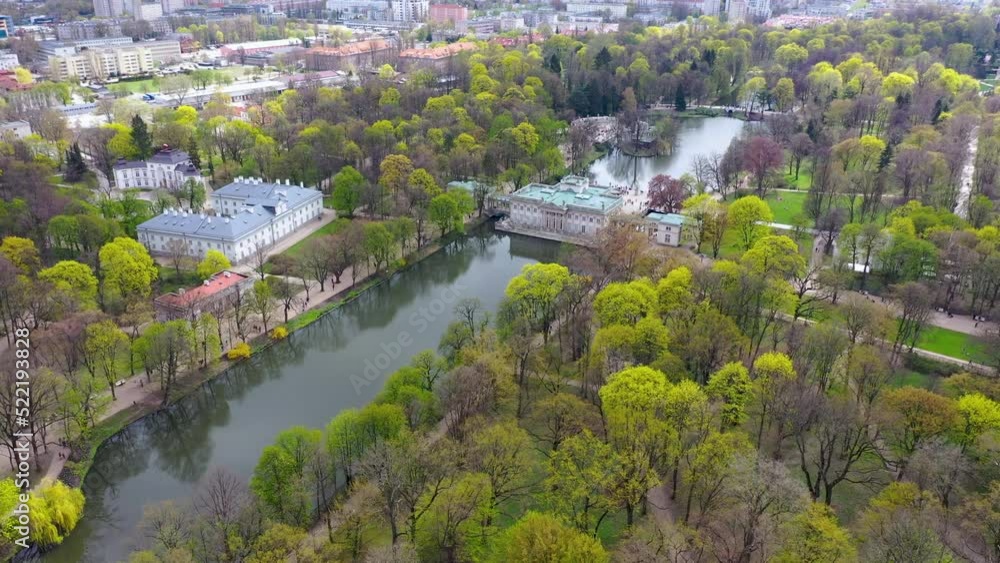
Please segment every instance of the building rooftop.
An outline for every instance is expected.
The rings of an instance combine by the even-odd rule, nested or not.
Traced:
[[[142,231],[206,238],[221,239],[227,241],[234,241],[269,223],[274,216],[274,212],[261,208],[249,207],[232,217],[210,216],[179,209],[167,209],[161,214],[139,225],[138,229]]]
[[[156,298],[155,302],[160,305],[164,305],[177,308],[184,308],[237,285],[249,279],[246,275],[228,270],[224,270],[215,274],[199,286],[189,289],[181,289],[176,292],[167,293]]]
[[[438,47],[419,49],[408,49],[401,51],[399,56],[402,58],[408,58],[428,60],[438,60],[454,56],[464,51],[476,50],[477,46],[474,42],[458,42]]]
[[[274,208],[282,201],[289,207],[295,207],[309,200],[320,196],[320,192],[312,188],[293,185],[286,180],[286,183],[269,183],[257,178],[246,178],[238,177],[231,183],[213,192],[213,197],[218,197],[243,200],[247,205],[251,205],[257,208]]]
[[[388,49],[388,44],[383,40],[369,40],[350,43],[337,47],[313,47],[307,50],[308,53],[325,55],[330,56],[345,56],[363,54],[367,52]]]
[[[580,176],[566,176],[556,185],[533,183],[526,185],[512,195],[516,198],[532,200],[538,203],[559,207],[565,209],[571,207],[603,213],[610,213],[622,206],[621,196],[609,188],[598,186],[591,186],[588,179]]]
[[[645,216],[647,220],[662,224],[676,226],[682,226],[686,223],[688,218],[683,215],[671,213],[652,212]]]

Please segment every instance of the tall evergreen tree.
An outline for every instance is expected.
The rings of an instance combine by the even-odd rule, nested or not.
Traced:
[[[152,154],[152,140],[147,125],[140,115],[135,115],[131,121],[132,133],[132,139],[138,151],[140,159],[148,159]]]
[[[682,86],[678,86],[676,90],[674,103],[676,111],[686,111],[687,105],[685,94]]]
[[[188,154],[193,165],[200,170],[201,166],[201,162],[200,155],[197,143],[194,137],[192,136],[189,141],[187,148]]]
[[[74,143],[67,152],[66,157],[64,179],[68,182],[76,182],[82,179],[85,175],[88,169],[80,148],[78,143]]]

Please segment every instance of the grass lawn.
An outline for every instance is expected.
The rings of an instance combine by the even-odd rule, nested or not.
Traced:
[[[296,257],[302,253],[310,241],[315,238],[338,233],[351,222],[347,219],[339,218],[325,225],[305,238],[286,250],[283,254],[292,257]]]
[[[808,222],[808,226],[812,226],[812,220],[806,216],[803,210],[806,201],[807,193],[805,192],[773,191],[766,196],[765,200],[771,209],[774,216],[774,223],[793,224],[793,220],[796,215],[802,214]]]
[[[893,375],[888,384],[893,387],[904,387],[908,386],[922,388],[932,390],[935,388],[935,378],[931,375],[911,370],[905,370]]]
[[[935,326],[928,326],[922,331],[916,346],[918,348],[960,359],[978,362],[986,361],[986,354],[982,343],[975,336]]]
[[[175,291],[180,288],[192,287],[201,283],[201,278],[193,271],[182,269],[179,277],[172,266],[166,266],[158,263],[159,273],[158,282],[158,292],[161,294]]]
[[[812,171],[806,163],[803,163],[800,169],[798,178],[796,179],[794,172],[791,174],[786,174],[784,177],[787,183],[788,188],[806,191],[810,188],[812,180]]]

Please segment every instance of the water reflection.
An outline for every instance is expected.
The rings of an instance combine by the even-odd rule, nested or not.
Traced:
[[[743,129],[754,125],[734,118],[722,117],[708,117],[704,118],[685,118],[676,120],[680,128],[677,139],[676,148],[672,154],[650,157],[632,157],[616,151],[594,162],[589,171],[597,185],[637,187],[645,188],[653,177],[658,174],[666,174],[676,177],[692,172],[695,157],[725,151],[732,140],[739,136]]]
[[[464,287],[458,298],[478,297],[487,308],[496,308],[508,280],[526,264],[557,258],[558,244],[499,233],[487,226],[403,272],[287,340],[230,369],[176,405],[134,423],[101,446],[94,465],[83,485],[88,501],[85,517],[77,529],[58,550],[46,556],[46,562],[123,561],[135,542],[135,528],[145,505],[169,499],[185,500],[211,467],[222,466],[248,478],[260,452],[280,430],[298,424],[321,428],[341,409],[364,405],[381,389],[384,377],[357,391],[349,381],[350,374],[361,374],[366,360],[379,351],[381,343],[395,340],[405,330],[414,340],[385,371],[386,376],[422,349],[435,347],[451,318],[450,311],[437,317],[422,332],[413,328],[410,317],[447,288]]]

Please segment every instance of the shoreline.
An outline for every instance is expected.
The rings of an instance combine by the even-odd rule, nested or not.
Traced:
[[[69,455],[62,459],[55,457],[55,453],[60,449],[56,443],[50,449],[52,454],[43,474],[51,477],[57,465],[63,465],[54,477],[75,488],[82,486],[101,447],[109,440],[132,424],[169,407],[184,399],[231,368],[251,358],[259,352],[288,339],[296,332],[313,324],[328,314],[358,298],[368,290],[378,286],[441,250],[464,234],[449,233],[408,254],[402,267],[378,273],[371,273],[357,280],[355,284],[342,289],[289,317],[289,322],[275,325],[288,328],[288,337],[278,340],[271,339],[265,332],[250,339],[248,343],[253,351],[250,357],[237,360],[227,360],[225,350],[214,365],[188,374],[177,380],[169,400],[165,404],[158,396],[161,390],[153,390],[153,386],[132,404],[109,413],[91,429],[91,436],[85,443],[71,442],[71,446],[84,447],[88,450],[79,460],[68,459],[79,449],[71,448]],[[485,216],[472,219],[465,223],[465,232],[479,228],[490,221],[491,217]],[[301,317],[310,317],[306,320],[295,323]],[[136,378],[143,378],[143,374],[137,374]]]

